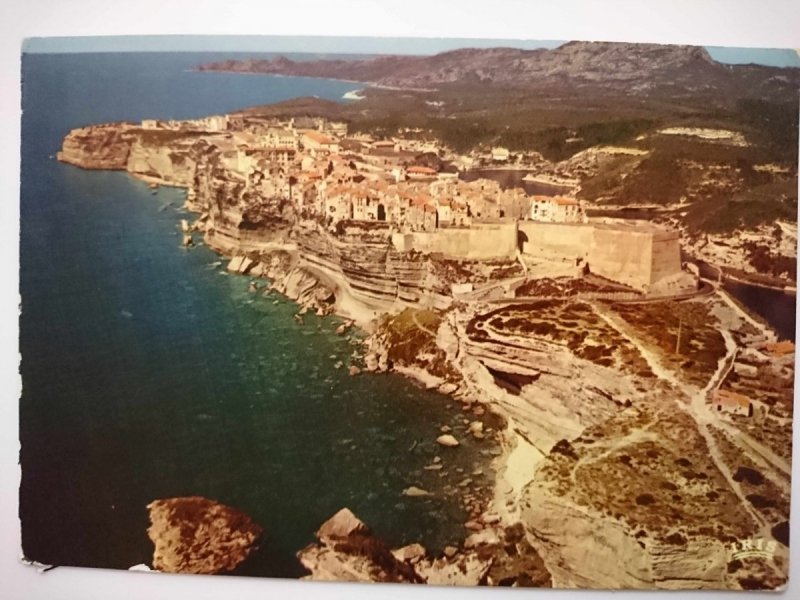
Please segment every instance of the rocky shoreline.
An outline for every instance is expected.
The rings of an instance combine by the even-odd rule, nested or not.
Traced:
[[[576,298],[567,276],[559,296],[516,300],[511,282],[525,279],[516,261],[501,263],[454,261],[418,252],[397,252],[387,242],[387,230],[378,224],[346,223],[334,234],[317,221],[296,214],[280,188],[270,195],[254,197],[223,155],[214,154],[215,134],[143,131],[128,123],[77,130],[68,135],[58,159],[81,167],[123,169],[148,183],[188,188],[186,207],[199,215],[186,234],[199,233],[207,245],[229,259],[228,271],[271,281],[270,288],[299,303],[298,320],[307,312],[337,314],[365,331],[364,370],[407,375],[462,402],[470,436],[495,435],[502,449],[494,464],[498,474],[488,506],[473,494],[465,527],[472,532],[459,549],[448,550],[443,557],[431,557],[415,546],[389,551],[351,512],[340,512],[317,532],[319,541],[299,554],[312,579],[623,588],[743,588],[756,582],[764,588],[783,584],[788,548],[780,546],[773,565],[730,561],[730,543],[760,534],[788,517],[781,508],[788,495],[788,481],[764,451],[754,459],[771,478],[770,503],[755,509],[731,474],[750,451],[734,434],[741,429],[757,436],[744,422],[719,420],[710,411],[709,397],[727,380],[724,370],[740,350],[754,350],[759,333],[715,294],[686,303],[617,306],[600,292],[589,298]],[[774,437],[756,442],[774,447],[791,428],[791,399],[781,387],[767,399],[776,415]],[[784,363],[773,362],[781,386],[793,376]],[[459,440],[443,430],[438,443],[453,447]],[[482,285],[459,295],[458,286],[475,279]],[[492,414],[501,420],[490,432],[481,418]],[[734,380],[756,398],[758,385]],[[716,438],[732,436],[735,453]]]

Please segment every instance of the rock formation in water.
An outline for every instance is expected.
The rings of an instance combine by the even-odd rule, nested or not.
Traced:
[[[348,508],[343,508],[321,526],[317,534],[318,542],[311,544],[298,554],[300,561],[311,573],[305,578],[321,581],[399,582],[438,585],[495,585],[521,587],[550,587],[550,577],[541,559],[526,539],[521,525],[505,528],[495,525],[480,525],[480,531],[467,537],[462,548],[448,547],[441,556],[432,556],[417,542],[392,551],[378,538]]]
[[[155,546],[153,557],[153,568],[158,571],[175,573],[212,574],[231,572],[250,555],[263,530],[246,514],[234,508],[197,496],[154,500],[147,506],[151,525],[146,532]]]

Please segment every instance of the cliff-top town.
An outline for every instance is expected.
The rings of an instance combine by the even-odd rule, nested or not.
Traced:
[[[426,488],[464,441],[498,444],[490,482],[469,476],[443,493],[460,498],[466,538],[436,553],[417,543],[389,550],[347,506],[320,525],[315,541],[296,555],[311,579],[548,587],[774,589],[786,583],[795,346],[728,292],[724,282],[746,280],[774,291],[794,291],[794,278],[787,265],[796,258],[796,224],[786,216],[744,227],[752,215],[743,213],[733,232],[704,232],[686,225],[696,205],[744,190],[744,179],[780,190],[794,175],[775,162],[708,166],[673,139],[703,141],[722,154],[747,147],[745,135],[718,126],[660,126],[646,135],[673,162],[649,159],[651,151],[635,144],[593,144],[559,129],[564,144],[587,143],[562,160],[546,160],[536,152],[492,143],[457,149],[426,128],[402,124],[389,132],[365,132],[346,119],[250,110],[192,120],[91,125],[69,132],[57,159],[82,168],[123,170],[148,184],[156,201],[160,186],[185,187],[187,216],[178,226],[186,252],[204,244],[226,257],[224,273],[246,276],[252,294],[280,293],[298,303],[294,319],[305,327],[311,313],[335,316],[339,336],[357,326],[364,334],[350,363],[336,363],[354,377],[393,372],[453,398],[465,415],[458,427],[443,426],[434,443],[440,452],[403,494],[408,501],[433,495]],[[206,498],[183,499],[212,522],[220,513],[245,524],[241,540],[227,530],[214,536],[221,548],[236,547],[236,559],[197,561],[190,548],[173,543],[181,499],[157,500],[150,505],[156,569],[186,572],[228,572],[244,559],[262,529],[234,509],[209,505]],[[686,188],[666,205],[633,220],[623,207],[587,201],[587,190],[601,182],[609,196],[641,181],[643,172],[668,191],[673,175]],[[208,68],[315,76],[315,64],[276,60],[260,64],[222,63]],[[674,59],[711,69],[703,52],[642,47],[641,52],[673,65]],[[445,91],[453,69],[430,75]],[[424,102],[433,111],[450,98],[445,92]],[[382,86],[408,85],[387,69]],[[586,46],[567,44],[554,52],[586,53]],[[518,174],[511,185],[497,183],[500,171]],[[342,65],[340,69],[374,69],[374,61]],[[459,51],[453,60],[470,62],[479,51]],[[553,193],[528,194],[524,183]],[[769,251],[761,247],[770,235],[778,241]],[[487,51],[488,60],[510,50]],[[625,79],[625,62],[613,75]]]

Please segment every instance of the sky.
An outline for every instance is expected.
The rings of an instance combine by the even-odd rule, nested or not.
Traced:
[[[507,46],[528,49],[557,47],[562,41],[548,40],[446,38],[351,37],[261,36],[208,36],[188,35],[170,36],[155,36],[38,37],[25,39],[22,52],[39,53],[52,53],[166,51],[263,52],[295,52],[351,54],[430,54],[463,47],[488,47]],[[707,46],[710,55],[719,62],[737,64],[752,63],[783,67],[787,66],[800,67],[800,56],[797,50],[789,49],[741,48]]]

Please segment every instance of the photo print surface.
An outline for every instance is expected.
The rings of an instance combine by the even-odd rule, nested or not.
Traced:
[[[781,589],[788,575],[797,238],[798,58],[794,52],[606,42],[518,42],[393,40],[406,54],[370,51],[357,37],[340,41],[336,53],[272,51],[219,51],[210,37],[206,52],[134,51],[92,51],[93,40],[29,39],[22,57],[21,297],[20,514],[24,557],[45,565],[339,581],[602,589]]]

